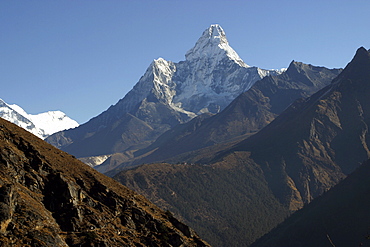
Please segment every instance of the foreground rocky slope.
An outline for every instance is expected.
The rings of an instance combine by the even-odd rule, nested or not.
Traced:
[[[57,149],[22,129],[0,118],[0,246],[7,246],[208,246],[191,229],[173,217],[170,213],[166,213],[155,206],[143,197],[126,188],[117,182],[97,172],[68,154]]]
[[[169,208],[176,208],[179,215],[191,225],[205,236],[209,233],[220,237],[226,229],[233,229],[239,232],[239,238],[219,238],[220,242],[213,243],[211,238],[207,239],[215,246],[238,246],[242,243],[248,245],[274,227],[277,221],[282,221],[286,215],[299,209],[312,200],[331,188],[352,172],[364,161],[370,158],[369,144],[370,102],[370,52],[360,47],[352,60],[338,77],[333,80],[331,84],[308,98],[298,100],[288,108],[267,126],[252,136],[236,143],[220,144],[178,156],[172,161],[181,163],[159,176],[155,176],[159,165],[147,165],[117,174],[115,178],[124,184],[138,191],[145,191],[145,186],[150,187],[146,195],[151,199]],[[226,221],[217,225],[217,229],[202,229],[201,225],[196,225],[194,214],[205,220],[216,221],[213,217],[224,214],[225,208],[229,211],[239,211],[239,217],[229,216],[225,217]],[[208,206],[202,211],[188,203],[185,196],[175,195],[190,194],[196,191],[199,199],[207,198]],[[265,199],[275,206],[258,206],[253,202]],[[208,169],[192,174],[192,166]],[[264,192],[253,194],[254,188],[261,188],[265,186]],[[190,185],[178,187],[179,181],[189,181]],[[265,215],[273,214],[276,218],[265,221]],[[248,235],[242,232],[253,228],[256,231]],[[169,193],[174,196],[164,196],[160,191]],[[213,213],[211,217],[202,217],[209,213]],[[222,198],[226,198],[228,207],[223,207],[226,204]],[[225,172],[228,167],[234,168]],[[241,211],[236,209],[244,207]]]

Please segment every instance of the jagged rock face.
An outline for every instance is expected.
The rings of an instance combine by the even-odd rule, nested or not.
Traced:
[[[1,246],[208,246],[191,229],[174,218],[171,214],[163,212],[144,198],[111,179],[107,178],[68,154],[55,148],[16,126],[4,120],[0,120],[0,240]]]
[[[225,33],[219,25],[211,25],[202,35],[196,44],[186,55],[186,60],[178,63],[171,62],[161,58],[154,60],[145,73],[131,91],[115,105],[95,118],[75,129],[58,133],[48,138],[47,142],[79,157],[103,155],[134,150],[130,146],[147,145],[154,141],[158,136],[178,124],[187,122],[198,115],[207,112],[216,113],[222,110],[241,93],[247,90],[258,80],[268,75],[279,74],[283,71],[271,70],[266,70],[246,65],[228,44]],[[154,130],[138,140],[126,140],[118,135],[106,134],[103,141],[100,132],[105,131],[106,133],[119,122],[126,121],[127,114],[134,116]],[[131,129],[121,129],[122,135],[126,136],[134,131]],[[96,148],[85,148],[86,142],[96,146]],[[120,142],[121,148],[117,149],[116,142]],[[101,142],[111,143],[102,147]],[[97,149],[101,151],[92,151]]]

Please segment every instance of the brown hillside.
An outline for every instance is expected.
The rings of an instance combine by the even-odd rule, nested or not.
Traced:
[[[128,189],[117,182],[99,173],[76,159],[72,156],[57,149],[22,129],[0,118],[0,246],[7,246],[208,246],[196,234],[193,230],[158,208],[143,197]]]

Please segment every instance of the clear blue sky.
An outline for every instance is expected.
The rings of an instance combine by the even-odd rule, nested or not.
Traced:
[[[370,1],[348,0],[288,0],[207,1],[203,0],[192,1],[118,0],[60,0],[56,1],[44,0],[0,0],[0,97],[9,103],[16,103],[32,114],[52,110],[61,110],[74,119],[82,123],[97,115],[122,98],[142,76],[152,60],[159,57],[176,62],[184,60],[186,52],[193,46],[204,30],[212,24],[220,24],[225,31],[230,44],[247,64],[269,69],[287,67],[292,60],[328,67],[344,67],[350,60],[358,47],[363,46],[370,50]]]

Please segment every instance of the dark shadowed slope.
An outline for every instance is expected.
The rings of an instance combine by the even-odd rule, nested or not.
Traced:
[[[368,161],[336,186],[320,197],[314,200],[308,205],[301,210],[295,213],[275,229],[251,246],[256,247],[278,247],[282,246],[289,247],[309,247],[313,246],[322,247],[370,246],[370,216],[369,212],[370,204],[370,161]]]
[[[0,246],[182,246],[207,246],[193,231],[185,225],[155,206],[143,197],[128,189],[117,182],[99,173],[68,154],[57,149],[15,125],[0,119]]]

